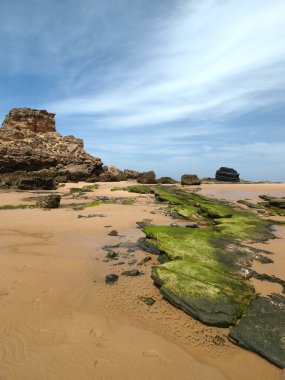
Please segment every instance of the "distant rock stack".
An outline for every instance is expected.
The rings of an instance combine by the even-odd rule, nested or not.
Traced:
[[[235,170],[233,168],[221,167],[220,169],[216,171],[216,175],[215,178],[217,181],[230,182],[240,182],[239,173]]]

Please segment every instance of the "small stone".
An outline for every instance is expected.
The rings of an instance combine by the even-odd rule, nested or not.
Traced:
[[[266,210],[262,209],[258,209],[257,212],[261,214],[265,214],[266,212]]]
[[[118,281],[119,276],[115,274],[110,274],[106,275],[105,279],[105,283],[108,284],[112,285],[113,284]]]
[[[138,276],[142,274],[139,270],[135,269],[133,269],[131,270],[122,272],[122,275],[127,276]]]
[[[109,251],[106,256],[107,258],[112,260],[116,258],[118,255],[117,253],[113,251]]]
[[[198,228],[198,224],[196,223],[189,223],[184,227],[189,228]]]
[[[151,258],[152,257],[148,256],[146,257],[142,260],[144,263],[145,263],[151,260]]]
[[[180,226],[176,223],[171,223],[170,226],[176,227]]]
[[[224,345],[225,343],[225,339],[222,337],[218,335],[216,335],[213,339],[213,343],[216,345]]]
[[[146,297],[142,296],[138,298],[140,299],[140,300],[146,304],[146,305],[151,306],[156,302],[152,297]]]
[[[109,232],[108,235],[111,236],[118,236],[118,231],[117,230],[113,230]]]

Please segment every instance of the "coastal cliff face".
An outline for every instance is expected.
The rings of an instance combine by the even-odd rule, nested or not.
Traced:
[[[23,178],[31,178],[35,176],[54,179],[59,182],[65,182],[69,180],[85,180],[93,176],[98,176],[104,172],[103,163],[100,158],[94,157],[87,153],[84,149],[83,140],[70,136],[62,136],[56,131],[55,124],[55,114],[42,110],[34,110],[27,108],[21,108],[17,109],[12,109],[6,117],[0,129],[0,173],[1,179],[14,185]]]

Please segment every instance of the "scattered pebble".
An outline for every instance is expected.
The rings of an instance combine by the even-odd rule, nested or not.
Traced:
[[[135,269],[133,269],[131,270],[122,272],[121,274],[125,276],[138,276],[142,274],[139,270]]]
[[[117,253],[113,251],[109,251],[106,256],[107,258],[113,260],[111,259],[115,259],[118,255]]]
[[[111,236],[118,236],[118,231],[117,230],[113,230],[109,232],[108,235]]]
[[[112,285],[113,284],[118,281],[119,276],[115,274],[110,274],[106,275],[105,279],[105,283],[108,284]]]
[[[151,306],[156,302],[152,297],[148,297],[140,296],[139,299],[146,304],[146,305]]]

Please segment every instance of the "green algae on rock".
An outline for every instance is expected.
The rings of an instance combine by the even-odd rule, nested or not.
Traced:
[[[207,324],[224,327],[235,324],[252,300],[254,293],[254,288],[245,280],[241,277],[228,273],[222,266],[218,266],[214,263],[203,264],[199,261],[191,260],[174,260],[153,269],[152,276],[156,284],[160,286],[160,291],[170,302],[195,318]]]
[[[272,295],[269,297],[259,297],[254,300],[248,308],[246,315],[243,316],[240,321],[230,332],[229,337],[240,346],[250,350],[262,356],[274,364],[282,368],[285,368],[285,297],[277,295]]]
[[[255,289],[246,279],[259,275],[250,268],[254,259],[264,262],[273,262],[268,257],[261,255],[267,252],[242,244],[240,241],[261,242],[275,237],[269,227],[276,222],[262,218],[250,211],[247,211],[230,204],[202,196],[196,193],[190,193],[176,188],[156,186],[152,189],[160,201],[168,202],[171,210],[189,219],[198,221],[200,228],[190,229],[180,226],[145,226],[143,230],[147,237],[140,243],[142,248],[155,253],[160,253],[159,260],[162,265],[153,268],[152,278],[166,299],[192,316],[209,325],[222,326],[235,325],[241,317],[241,322],[232,330],[231,337],[240,345],[258,353],[277,365],[284,367],[284,349],[285,325],[284,318],[285,308],[277,305],[272,309],[272,315],[273,327],[270,320],[271,312],[267,299],[256,298]],[[256,333],[248,333],[248,326],[255,324]],[[278,301],[271,296],[271,304]],[[257,313],[264,304],[263,313]]]
[[[114,187],[110,190],[113,191],[126,191],[134,193],[144,194],[148,194],[152,192],[151,190],[152,186],[142,185],[132,185],[134,186],[120,187]]]
[[[237,214],[229,218],[223,218],[215,219],[214,222],[216,226],[216,230],[220,231],[222,235],[223,234],[230,236],[235,239],[242,240],[261,241],[265,241],[271,239],[275,237],[269,227],[272,223],[272,222],[258,217],[248,212]]]
[[[40,197],[36,203],[36,208],[40,208],[47,209],[57,208],[60,206],[61,196],[56,194],[51,194],[51,195]]]

